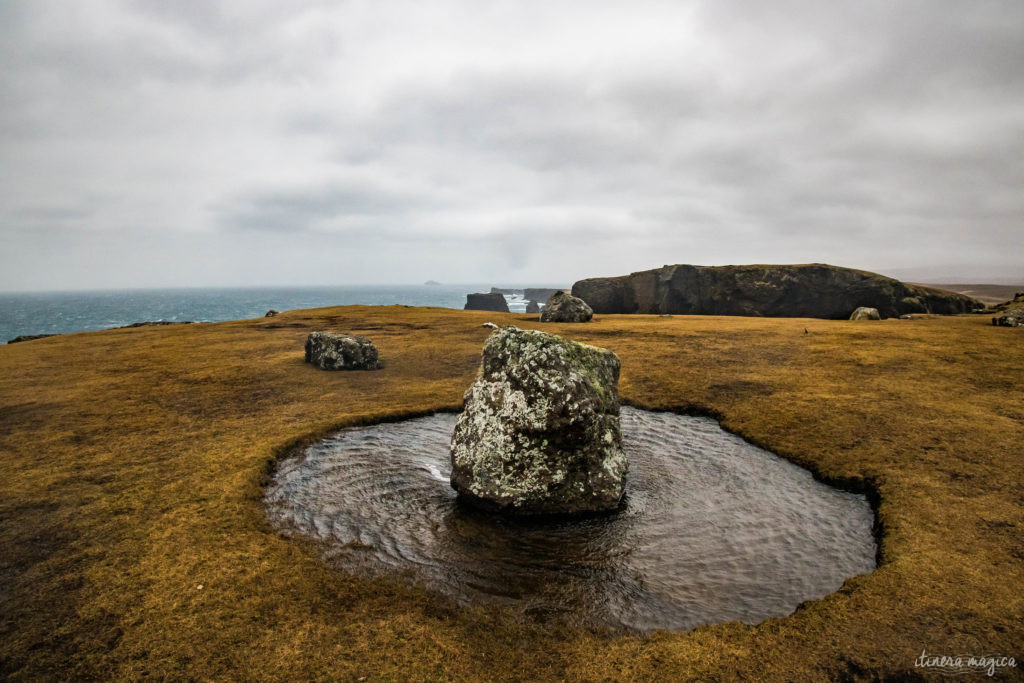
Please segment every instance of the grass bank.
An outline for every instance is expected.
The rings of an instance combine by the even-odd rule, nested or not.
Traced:
[[[588,325],[544,325],[543,329],[612,349],[622,358],[621,395],[633,405],[716,414],[727,428],[829,479],[876,492],[882,532],[879,569],[848,581],[839,592],[760,625],[720,624],[689,632],[621,637],[531,621],[503,608],[460,610],[433,596],[386,582],[359,580],[327,570],[309,549],[274,534],[262,517],[261,484],[270,463],[289,447],[346,425],[457,407],[477,368],[487,320],[541,328],[530,316],[397,307],[342,307],[289,312],[270,319],[74,334],[0,348],[0,674],[17,679],[59,678],[382,678],[651,679],[760,677],[781,679],[912,676],[921,650],[941,653],[950,638],[964,633],[986,649],[1024,659],[1024,330],[996,328],[983,316],[873,322],[705,317],[602,316]],[[376,372],[323,372],[303,363],[303,339],[312,328],[347,331],[373,337],[387,366]]]

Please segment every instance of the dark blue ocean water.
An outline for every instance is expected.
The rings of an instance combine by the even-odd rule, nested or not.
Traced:
[[[143,321],[220,321],[262,317],[271,308],[279,311],[340,305],[394,305],[430,306],[462,309],[468,292],[489,292],[491,285],[463,284],[453,285],[296,287],[292,288],[209,288],[0,294],[0,344],[19,335],[80,332],[116,327]],[[511,311],[524,312],[526,301],[507,297]],[[499,285],[507,287],[520,287],[524,285]],[[525,286],[549,286],[531,283]]]

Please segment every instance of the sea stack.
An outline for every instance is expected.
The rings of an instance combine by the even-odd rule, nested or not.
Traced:
[[[621,444],[617,383],[621,364],[614,352],[574,342],[552,334],[508,326],[493,332],[485,343],[479,375],[464,397],[464,409],[456,424],[451,443],[452,487],[467,501],[482,508],[521,515],[572,514],[618,509],[624,491],[627,463]]]
[[[506,300],[502,294],[497,292],[490,293],[472,293],[467,295],[467,301],[463,310],[478,310],[496,312],[509,312]]]

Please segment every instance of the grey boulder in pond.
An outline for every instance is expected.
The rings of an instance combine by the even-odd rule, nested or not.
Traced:
[[[367,337],[320,331],[310,333],[305,344],[305,361],[327,370],[374,370],[379,368],[378,351],[372,342]]]
[[[541,314],[541,322],[589,322],[593,316],[593,311],[589,305],[581,299],[563,291],[556,291],[548,300]]]
[[[478,377],[465,396],[464,409],[457,420],[451,441],[452,487],[466,500],[482,508],[523,515],[567,514],[613,510],[620,506],[628,464],[621,446],[617,385],[621,363],[614,352],[566,340],[556,335],[509,326],[493,332],[487,340]]]
[[[878,309],[870,307],[857,307],[850,317],[850,320],[882,320]]]

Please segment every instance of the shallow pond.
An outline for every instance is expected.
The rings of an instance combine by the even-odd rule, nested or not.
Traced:
[[[394,576],[423,585],[462,604],[507,603],[536,618],[638,631],[687,629],[703,624],[736,620],[751,623],[791,613],[802,601],[820,598],[840,588],[845,579],[875,569],[873,513],[865,497],[815,482],[810,473],[721,429],[713,419],[622,408],[622,434],[630,468],[625,509],[614,515],[559,521],[520,520],[483,513],[460,503],[449,484],[449,441],[457,415],[448,413],[342,431],[281,462],[264,494],[268,517],[279,532],[318,541],[326,561],[340,570],[362,576]]]

